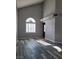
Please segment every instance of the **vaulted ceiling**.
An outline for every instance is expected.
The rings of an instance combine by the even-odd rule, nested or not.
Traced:
[[[19,8],[25,7],[35,4],[43,2],[45,0],[16,0],[16,7]]]

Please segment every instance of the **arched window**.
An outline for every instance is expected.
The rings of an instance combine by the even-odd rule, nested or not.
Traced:
[[[27,18],[26,21],[26,32],[29,33],[35,33],[36,31],[36,23],[35,19],[31,18]]]

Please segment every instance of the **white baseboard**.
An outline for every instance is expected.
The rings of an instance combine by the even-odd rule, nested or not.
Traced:
[[[61,42],[57,42],[51,39],[45,37],[45,39],[50,41],[54,43],[63,43]]]
[[[55,43],[55,41],[51,39],[45,37],[45,39],[50,41],[54,43]]]

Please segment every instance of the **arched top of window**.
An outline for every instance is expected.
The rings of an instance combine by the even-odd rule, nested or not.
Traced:
[[[28,18],[27,17],[26,22],[32,22],[32,23],[36,22],[34,18]]]
[[[26,33],[35,33],[36,31],[36,25],[35,21],[36,23],[35,19],[30,17],[31,18],[27,18],[26,21]]]

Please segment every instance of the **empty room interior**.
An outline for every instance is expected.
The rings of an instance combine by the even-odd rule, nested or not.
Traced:
[[[16,17],[17,25],[17,29],[16,36],[17,34],[16,41],[16,59],[62,59],[62,0],[16,0],[16,13],[17,19]]]

